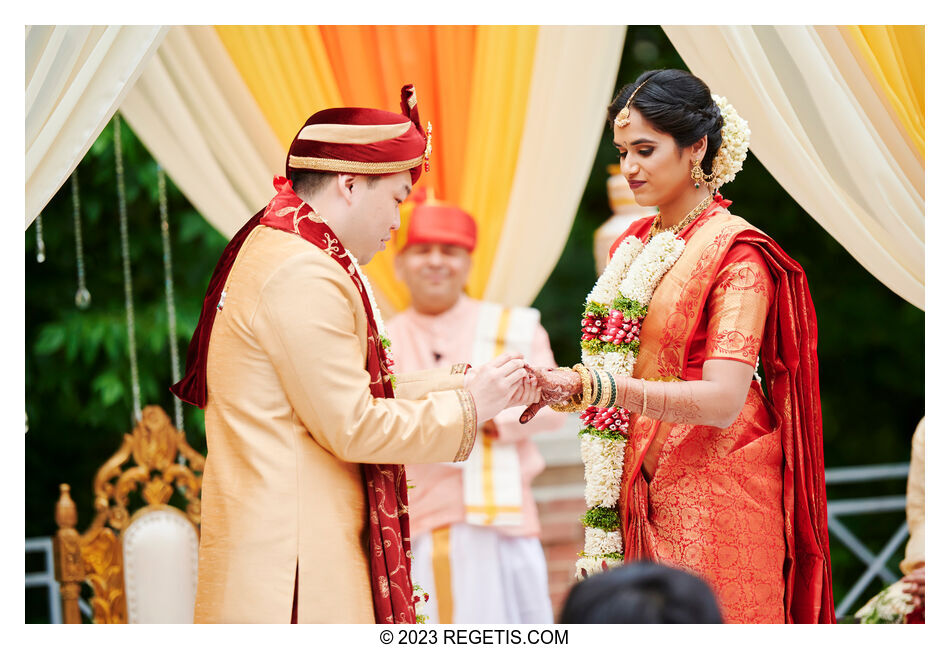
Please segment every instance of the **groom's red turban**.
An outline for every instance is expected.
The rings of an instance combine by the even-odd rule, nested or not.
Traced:
[[[430,150],[428,132],[421,126],[413,85],[407,85],[402,88],[401,97],[402,114],[372,108],[331,108],[315,113],[304,124],[290,146],[286,163],[286,174],[289,178],[291,170],[303,170],[373,175],[394,173],[409,170],[413,184],[420,178],[423,164],[427,163]]]

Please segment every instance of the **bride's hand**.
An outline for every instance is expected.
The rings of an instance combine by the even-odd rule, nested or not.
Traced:
[[[519,420],[523,425],[531,420],[542,407],[554,403],[561,403],[582,392],[582,384],[579,376],[575,371],[552,368],[540,369],[526,365],[525,369],[536,378],[540,389],[540,399],[531,405],[524,411]]]

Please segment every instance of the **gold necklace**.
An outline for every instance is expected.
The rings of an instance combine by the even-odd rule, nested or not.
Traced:
[[[658,213],[650,229],[648,241],[655,235],[662,231],[664,232],[669,231],[676,235],[706,210],[713,200],[713,196],[709,196],[702,201],[692,210],[678,223],[662,230],[658,227],[661,221],[661,214]]]

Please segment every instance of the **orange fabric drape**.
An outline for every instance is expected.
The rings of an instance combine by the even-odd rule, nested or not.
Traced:
[[[415,83],[422,119],[433,124],[433,151],[429,174],[424,174],[418,185],[430,188],[438,198],[458,204],[472,214],[479,226],[479,245],[475,252],[469,291],[478,298],[484,291],[504,221],[520,147],[532,77],[538,27],[529,26],[223,26],[216,30],[280,142],[288,146],[300,125],[313,112],[336,105],[367,106],[399,111],[399,87],[408,82]],[[408,305],[408,292],[395,278],[392,267],[393,257],[404,237],[404,229],[390,247],[365,268],[384,304],[400,309]]]
[[[458,203],[464,176],[458,162],[465,147],[474,62],[476,30],[474,26],[448,26],[437,29],[421,26],[321,26],[319,31],[340,87],[342,103],[346,105],[377,107],[399,112],[398,88],[409,81],[415,84],[422,120],[433,124],[433,151],[429,173],[423,175],[419,185],[433,189],[439,198]],[[403,225],[394,242],[367,267],[367,273],[396,309],[401,309],[409,303],[408,290],[393,277],[392,266],[396,252],[404,240],[408,215],[404,210]]]

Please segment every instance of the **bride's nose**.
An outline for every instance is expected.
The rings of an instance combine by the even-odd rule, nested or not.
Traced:
[[[627,160],[631,157],[629,154],[621,160],[621,172],[625,177],[629,178],[635,175],[639,172],[639,164]]]

